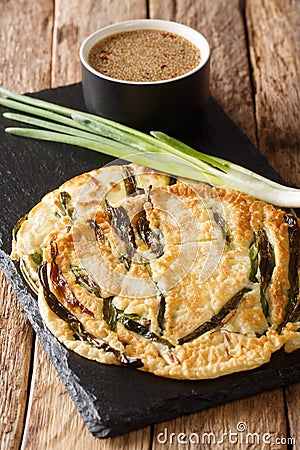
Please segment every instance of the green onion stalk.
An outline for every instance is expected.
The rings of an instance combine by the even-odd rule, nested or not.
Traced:
[[[300,207],[300,190],[279,184],[238,165],[220,158],[208,155],[194,149],[182,142],[159,131],[152,131],[148,134],[139,131],[105,118],[28,96],[16,93],[0,87],[0,105],[19,112],[4,112],[3,117],[30,125],[30,128],[9,127],[5,129],[7,133],[23,137],[63,143],[82,147],[145,166],[180,177],[208,183],[214,186],[239,190],[256,198],[281,207],[294,208]]]

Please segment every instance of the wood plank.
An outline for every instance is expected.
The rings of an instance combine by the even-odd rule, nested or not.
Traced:
[[[38,449],[57,450],[65,449],[80,450],[100,450],[121,449],[119,450],[131,449],[148,450],[150,438],[150,427],[129,434],[125,436],[102,440],[96,438],[92,436],[86,427],[72,400],[58,376],[46,353],[39,342],[37,341],[35,352],[35,362],[33,370],[33,381],[34,385],[32,389],[29,402],[28,413],[21,450],[34,450]]]
[[[255,103],[257,126],[257,132],[260,149],[286,182],[299,188],[300,154],[299,156],[300,140],[299,128],[300,124],[299,109],[300,87],[299,69],[300,65],[300,3],[296,0],[290,0],[283,2],[279,0],[254,0],[246,3],[246,14],[249,37],[251,61],[253,69],[253,79],[255,87]],[[295,438],[297,442],[293,448],[298,448],[300,439],[299,413],[300,409],[300,384],[289,386],[285,391],[290,433]]]
[[[249,93],[248,88],[243,90],[239,85],[235,85],[235,89],[233,89],[228,81],[228,74],[223,72],[225,79],[224,83],[227,83],[227,87],[228,91],[224,98],[222,92],[222,86],[223,80],[220,76],[219,80],[217,77],[218,74],[215,68],[217,68],[218,61],[216,60],[214,64],[214,69],[216,75],[213,75],[212,94],[217,98],[228,113],[228,114],[232,114],[231,117],[238,122],[240,119],[242,113],[243,115],[243,119],[241,125],[248,134],[254,141],[255,137],[253,123],[254,123],[252,106],[251,103],[251,96],[249,97]],[[49,414],[49,410],[46,409],[47,403],[51,400],[53,393],[56,389],[56,383],[60,383],[54,371],[53,380],[52,382],[52,376],[49,371],[54,370],[50,364],[46,359],[46,362],[44,356],[39,356],[42,354],[42,350],[39,348],[37,348],[36,353],[37,354],[35,370],[35,380],[37,380],[40,373],[36,369],[39,365],[46,370],[43,373],[44,380],[49,377],[50,388],[46,383],[43,387],[44,391],[38,391],[36,382],[34,391],[32,393],[32,397],[31,402],[32,408],[36,408],[37,414],[45,420],[44,414]],[[62,41],[58,42],[59,33],[58,31],[62,28],[64,23],[69,24],[75,23],[83,17],[86,17],[78,14],[76,8],[79,8],[78,2],[68,2],[68,7],[66,7],[66,3],[63,4],[64,8],[62,8],[62,2],[57,2],[57,9],[61,8],[61,10],[66,9],[66,13],[67,17],[63,17],[65,10],[61,12],[62,18],[59,26],[57,23],[57,31],[56,33],[57,38],[57,42],[54,47],[55,61],[59,61],[59,54],[63,54],[63,51],[68,51],[73,53],[72,45],[75,41],[74,36],[77,32],[70,31],[66,31],[67,27],[60,32]],[[66,432],[67,423],[62,428],[60,423],[57,423],[56,418],[52,418],[49,424],[49,417],[46,417],[47,421],[41,423],[45,423],[45,429],[41,431],[42,430],[37,430],[37,435],[35,439],[35,443],[45,442],[48,444],[40,447],[26,447],[24,443],[23,448],[46,448],[50,449],[55,448],[50,446],[47,440],[47,436],[49,436],[48,427],[52,428],[52,436],[55,435],[55,423],[58,427],[59,424],[59,430],[62,429],[66,434],[63,436],[60,435],[59,439],[51,441],[51,445],[58,445],[57,442],[59,442],[59,448],[64,447],[67,441],[69,448],[69,444],[70,434]],[[73,71],[71,70],[61,61],[59,64],[54,62],[53,67],[53,71],[52,82],[54,86],[58,85],[72,82],[77,81],[80,77],[80,70],[79,66],[73,67]],[[226,406],[211,410],[211,415],[207,422],[208,426],[205,428],[206,424],[204,421],[207,413],[200,413],[200,415],[194,415],[194,425],[191,423],[190,430],[198,431],[198,424],[203,423],[199,420],[202,418],[204,424],[202,428],[203,430],[207,429],[208,431],[214,429],[213,425],[218,421],[222,424],[227,416],[225,414],[226,408],[230,407],[230,405],[226,405]],[[96,441],[98,446],[98,442],[102,444],[101,448],[104,448],[103,445],[107,446],[106,448],[114,448],[122,445],[123,443],[124,447],[122,448],[142,448],[141,439],[142,439],[139,434],[131,433],[128,441],[126,441],[127,437],[121,438],[119,442],[116,440],[102,441]],[[79,421],[79,417],[77,413],[75,413],[75,418],[73,419],[73,413],[70,405],[65,409],[65,403],[70,400],[62,386],[62,392],[59,387],[58,390],[59,398],[56,398],[54,404],[56,408],[56,411],[67,411],[70,416],[74,421]],[[280,407],[279,406],[280,413],[279,422],[279,431],[285,426],[281,423],[282,413],[282,400],[278,397],[272,393],[270,394],[264,394],[261,397],[261,401],[262,405],[264,402],[270,405],[278,404],[278,398]],[[177,17],[180,18],[183,13],[178,14],[178,11],[184,11],[183,6],[187,8],[185,12],[186,14],[182,20],[188,21],[191,20],[191,23],[194,19],[193,12],[188,9],[192,6],[187,2],[181,3],[177,0]],[[243,402],[236,402],[232,404],[232,409],[227,410],[228,417],[236,418],[240,420],[239,417],[243,418]],[[113,4],[113,2],[106,1],[102,3],[103,8],[99,7],[100,2],[96,3],[99,10],[95,13],[100,21],[103,19],[103,12],[108,11]],[[89,441],[88,438],[80,440],[80,436],[79,439],[76,443],[77,447],[73,448],[89,448],[93,449],[99,447],[92,447],[97,444],[93,444],[94,439]],[[215,21],[219,20],[218,15],[223,16],[223,10],[220,11],[220,6],[225,8],[224,2],[214,2],[219,5],[218,9],[219,11],[215,10],[211,17],[211,21]],[[245,409],[250,416],[250,407],[252,407],[257,411],[259,406],[256,402],[256,396],[255,399],[252,399],[252,404],[249,399],[245,405],[244,403]],[[108,20],[115,22],[117,20],[122,20],[129,17],[122,17],[115,19],[115,14],[119,14],[120,3],[119,1],[117,7],[115,6],[114,10],[114,14],[110,20],[108,15]],[[246,417],[248,426],[251,431],[254,429],[256,432],[255,422],[249,421],[249,416]],[[249,79],[247,73],[244,78],[240,75],[244,72],[238,72],[241,79],[239,82],[245,83],[249,83]],[[157,2],[159,1],[151,3],[153,11],[153,5],[160,3],[160,14],[162,14],[163,8],[164,3],[170,4],[166,2]],[[245,99],[250,98],[250,105],[244,105],[240,106],[241,101]],[[86,2],[81,2],[80,6],[84,9],[86,4],[89,7],[93,2],[84,1]],[[35,87],[31,87],[30,90],[40,89],[42,87],[48,87],[45,78],[45,83],[41,86]],[[233,426],[232,431],[234,431],[236,426],[236,421],[232,420],[228,425],[229,427]],[[212,2],[206,2],[201,2],[201,5],[197,4],[197,8],[205,4],[208,9]],[[29,440],[29,434],[26,433],[24,442],[32,445]],[[230,65],[233,60],[236,61],[237,52],[232,54],[230,63]],[[176,424],[176,431],[181,430],[181,421]],[[88,20],[83,22],[90,25],[90,20],[94,20],[95,15]],[[206,23],[208,33],[210,33],[211,24]],[[249,116],[243,111],[247,107],[250,112]],[[142,440],[147,442],[148,438],[147,432],[149,432],[149,428],[146,431],[146,439]],[[264,409],[262,412],[263,415],[267,413],[270,410]],[[265,422],[270,426],[274,427],[274,421],[271,423]],[[231,8],[230,11],[225,10],[230,19]],[[68,18],[72,14],[75,14],[70,22]],[[80,34],[82,31],[82,20],[79,27],[80,29]],[[22,83],[21,89],[28,90]],[[242,58],[243,52],[241,51],[238,59]],[[184,420],[185,429],[189,424]],[[27,426],[29,431],[29,426],[34,424],[28,422]],[[222,40],[219,36],[220,43],[221,47],[223,44]],[[77,427],[80,431],[82,425],[78,424]],[[245,98],[242,94],[242,92],[248,94]],[[276,428],[272,428],[274,432],[278,430],[277,425]],[[43,80],[43,73],[38,74]],[[216,47],[218,48],[219,41],[216,41]],[[99,27],[99,21],[97,21],[97,25],[95,29]],[[195,20],[200,23],[200,19],[199,17]],[[136,14],[136,9],[134,9],[132,14]],[[63,50],[63,48],[63,44],[68,48]],[[231,37],[232,41],[231,44],[234,44],[233,37]],[[65,38],[64,33],[70,36]],[[124,2],[127,6],[130,2]],[[127,446],[125,447],[124,442],[127,442]],[[129,5],[127,11],[130,12]],[[240,100],[236,99],[236,97],[240,97]],[[69,11],[69,6],[70,8],[73,11]],[[232,24],[228,27],[231,29]],[[174,7],[171,11],[175,11]],[[224,43],[224,51],[226,47]],[[55,75],[59,72],[59,76]],[[21,84],[21,80],[19,77],[19,81]],[[226,31],[226,25],[225,27],[224,32]],[[44,4],[46,2],[39,2]],[[221,59],[219,65],[221,66]],[[234,14],[237,14],[236,10]],[[39,397],[40,394],[43,397]],[[269,395],[266,398],[265,395]],[[218,413],[218,409],[221,411]],[[163,428],[159,428],[160,431]],[[30,3],[32,6],[33,2]],[[232,51],[231,48],[228,50]],[[159,16],[162,18],[164,16]],[[202,29],[198,28],[200,31]],[[88,34],[90,31],[88,29]],[[231,59],[233,57],[236,59]],[[247,99],[246,103],[249,101]],[[82,12],[82,9],[79,10]],[[254,427],[252,428],[253,423]],[[236,36],[235,39],[240,40],[236,38]],[[29,42],[29,46],[31,45]],[[214,77],[216,76],[216,80]],[[219,94],[219,98],[217,97]]]
[[[54,27],[52,81],[53,87],[77,82],[81,80],[81,69],[79,57],[79,49],[82,42],[85,38],[93,32],[103,27],[116,22],[140,18],[146,18],[146,2],[143,0],[127,0],[121,2],[117,0],[86,1],[78,0],[74,0],[66,2],[62,0],[55,1],[55,22]]]
[[[0,29],[1,29],[0,42],[1,60],[0,85],[22,92],[33,92],[50,86],[51,53],[52,43],[53,9],[53,4],[52,0],[33,0],[29,2],[25,0],[20,1],[16,0],[1,2]]]
[[[270,444],[275,442],[275,438],[286,437],[284,404],[282,400],[277,405],[278,395],[274,396],[274,392],[269,392],[240,401],[237,401],[211,409],[156,425],[154,429],[152,450],[162,450],[170,448],[194,450],[198,449],[209,450],[234,449],[243,450],[250,448],[258,448],[262,450],[270,449]],[[270,408],[264,407],[264,405],[272,405],[272,414]],[[276,417],[274,417],[274,407],[276,403]],[[285,445],[279,448],[284,449]]]
[[[0,75],[0,85],[20,92],[33,91],[49,86],[50,80],[52,29],[52,0],[34,0],[30,2],[15,0],[8,2],[1,2],[0,27],[1,31],[0,40],[1,70]],[[19,448],[24,421],[24,416],[26,405],[28,378],[30,365],[33,334],[30,326],[12,290],[2,272],[0,271],[0,380],[0,450],[13,450]]]
[[[39,448],[45,448],[53,450],[64,448],[71,448],[75,450],[94,450],[101,449],[108,450],[117,448],[147,450],[150,445],[150,427],[129,434],[120,438],[108,439],[104,441],[94,438],[87,430],[75,406],[66,391],[50,361],[38,342],[35,353],[35,361],[32,379],[31,394],[23,442],[22,450],[35,450]],[[81,76],[79,59],[77,55],[80,43],[86,36],[97,29],[117,21],[146,17],[146,2],[137,0],[128,0],[121,2],[117,0],[104,0],[96,2],[92,0],[70,0],[66,3],[61,0],[55,2],[55,18],[52,61],[52,87],[80,81]],[[81,19],[86,16],[88,20]]]
[[[299,175],[300,163],[299,153],[300,143],[300,136],[299,132],[300,124],[299,108],[300,84],[300,2],[296,0],[254,0],[246,3],[247,24],[249,32],[250,52],[253,71],[253,79],[255,86],[255,102],[258,138],[261,151],[265,154],[271,165],[277,169],[283,179],[295,186],[300,187]]]
[[[26,406],[27,392],[27,386],[31,355],[32,330],[24,315],[20,305],[1,271],[0,272],[0,375],[0,449],[5,450],[9,449],[14,450],[19,448],[24,421],[24,415]]]
[[[162,2],[158,0],[150,0],[150,17],[168,20],[174,20],[192,27],[196,29],[206,37],[211,47],[211,70],[210,87],[211,93],[231,118],[248,136],[256,144],[255,129],[255,122],[246,46],[244,27],[239,0],[218,0],[214,1],[208,0],[166,0]]]
[[[300,427],[300,383],[290,386],[285,389],[286,402],[288,415],[290,437],[295,438],[296,442],[294,446],[295,449],[299,448],[300,436],[300,431],[299,433]]]
[[[157,0],[150,0],[150,16],[185,23],[203,33],[207,38],[211,47],[211,92],[227,113],[256,145],[256,126],[254,114],[249,66],[247,55],[247,44],[244,25],[244,21],[239,1],[218,0],[214,2],[203,0],[196,2],[189,0],[182,0],[161,2]],[[218,437],[229,430],[236,431],[237,423],[241,421],[245,422],[250,433],[258,432],[260,436],[267,432],[277,433],[277,436],[286,436],[286,422],[282,389],[270,392],[238,401],[193,415],[154,426],[154,434],[153,449],[157,450],[162,447],[157,440],[158,433],[167,428],[169,432],[180,432],[193,433],[214,432]],[[178,448],[199,448],[190,443],[189,445],[179,445]],[[243,443],[239,441],[233,448],[241,449],[245,448]],[[275,418],[273,412],[273,404],[279,407]],[[259,417],[250,411],[260,411]],[[212,448],[207,442],[202,448]],[[225,448],[220,444],[216,444],[216,448]],[[261,448],[268,448],[267,444],[261,444]]]

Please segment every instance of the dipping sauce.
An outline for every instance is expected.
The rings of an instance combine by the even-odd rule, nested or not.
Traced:
[[[88,56],[88,62],[95,70],[107,76],[112,78],[134,82],[152,82],[176,78],[189,72],[199,65],[201,59],[200,50],[191,42],[187,39],[183,37],[173,33],[161,30],[150,30],[147,29],[122,32],[111,35],[101,40],[92,47]]]

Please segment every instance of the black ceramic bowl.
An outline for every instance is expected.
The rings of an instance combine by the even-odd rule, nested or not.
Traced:
[[[204,106],[208,100],[209,90],[209,67],[210,49],[207,41],[200,33],[191,28],[179,23],[161,20],[142,19],[117,23],[100,29],[85,39],[80,48],[80,55],[82,70],[82,82],[84,98],[87,108],[90,112],[133,127],[144,130],[157,129],[165,131],[184,127]],[[200,63],[192,70],[181,76],[165,80],[149,82],[134,82],[121,80],[109,77],[95,70],[88,62],[88,55],[92,47],[100,40],[112,34],[139,29],[161,30],[183,36],[199,48],[201,56]]]

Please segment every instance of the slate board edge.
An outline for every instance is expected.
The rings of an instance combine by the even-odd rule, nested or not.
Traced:
[[[69,352],[49,331],[41,318],[36,301],[29,289],[23,281],[10,257],[0,249],[0,266],[10,283],[32,326],[70,395],[81,415],[88,429],[95,437],[104,438],[112,437],[124,434],[152,424],[161,422],[185,415],[197,412],[215,406],[270,390],[297,382],[300,378],[300,362],[292,367],[293,374],[285,377],[284,372],[286,368],[275,370],[264,365],[257,369],[237,374],[239,378],[237,382],[232,384],[230,394],[228,388],[224,389],[207,398],[201,398],[196,402],[197,394],[195,393],[183,399],[172,398],[159,408],[155,407],[144,412],[143,416],[135,419],[134,424],[129,420],[120,421],[113,424],[113,418],[107,417],[106,420],[101,417],[94,404],[92,395],[84,389],[69,368],[67,361]],[[60,360],[56,355],[58,346]],[[170,381],[176,383],[176,379]],[[245,391],[245,383],[247,383],[247,387]],[[227,376],[221,378],[225,380]],[[180,404],[178,409],[178,400]]]
[[[148,425],[195,412],[230,401],[259,393],[274,388],[287,385],[300,380],[300,362],[291,367],[285,367],[281,369],[263,366],[252,371],[236,374],[237,383],[232,383],[230,394],[228,389],[221,390],[209,398],[192,392],[184,398],[173,397],[168,399],[165,403],[153,408],[145,408],[143,416],[134,417],[134,422],[123,415],[121,420],[115,423],[113,417],[101,417],[94,403],[94,399],[90,392],[86,391],[74,375],[67,363],[69,352],[65,347],[61,345],[49,331],[41,319],[35,299],[19,274],[15,266],[6,253],[0,250],[0,265],[12,286],[22,306],[41,342],[81,414],[86,425],[93,435],[100,438],[110,437],[126,433]],[[64,86],[51,90],[47,89],[30,95],[39,96],[50,91],[59,91],[63,93],[65,88],[76,87],[78,83],[72,85]],[[57,359],[56,351],[59,347],[59,355],[64,357],[64,364]],[[230,375],[221,378],[226,382],[235,378]],[[220,112],[227,117],[223,110],[219,107]],[[172,383],[176,383],[176,380],[167,380]],[[178,409],[178,400],[181,404]],[[244,134],[244,139],[249,139]],[[248,140],[250,147],[252,143]],[[31,307],[28,306],[31,301]],[[247,382],[247,388],[244,387]]]
[[[73,372],[72,374],[66,362],[68,350],[61,344],[56,339],[47,328],[43,320],[40,315],[36,299],[23,281],[10,257],[4,251],[0,249],[0,267],[4,273],[12,287],[16,296],[22,307],[35,332],[56,369],[60,377],[80,412],[84,421],[91,432],[101,437],[106,435],[110,430],[102,422],[98,412],[95,408],[91,397],[76,380]],[[60,346],[60,356],[64,356],[64,364],[55,357],[55,347]],[[82,401],[78,400],[82,396]],[[95,423],[97,426],[95,430]]]

